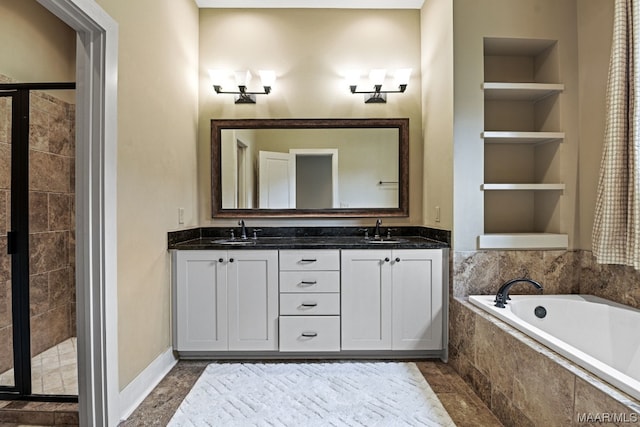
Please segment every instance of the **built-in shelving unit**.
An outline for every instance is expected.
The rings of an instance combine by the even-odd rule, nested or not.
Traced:
[[[484,233],[478,237],[478,248],[483,249],[525,249],[568,248],[568,235],[560,230],[559,213],[565,184],[561,182],[561,173],[558,166],[559,146],[565,138],[560,119],[558,100],[565,87],[560,81],[556,42],[551,40],[484,38],[485,80],[482,86],[485,102],[484,115],[485,129],[481,136],[485,145],[484,174]]]

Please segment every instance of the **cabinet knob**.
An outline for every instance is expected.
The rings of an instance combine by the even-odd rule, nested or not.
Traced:
[[[219,258],[218,262],[223,263],[224,261],[224,259],[223,258]]]
[[[234,261],[234,258],[230,258],[229,261],[231,263],[235,262]]]
[[[389,262],[390,260],[389,256],[388,258],[387,256],[384,260],[385,262]]]
[[[395,260],[395,262],[399,262],[402,260],[398,257],[396,257]]]

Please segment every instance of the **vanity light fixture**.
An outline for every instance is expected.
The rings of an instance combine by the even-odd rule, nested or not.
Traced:
[[[230,76],[231,72],[217,69],[213,69],[208,72],[216,94],[233,94],[237,95],[235,99],[236,104],[256,104],[256,95],[268,95],[271,91],[272,86],[276,78],[274,70],[260,70],[259,73],[263,88],[263,92],[256,92],[248,91],[247,88],[252,78],[251,72],[247,70],[233,72],[238,91],[222,91],[222,85]]]
[[[408,84],[411,72],[411,68],[397,69],[394,74],[394,84],[399,88],[396,90],[381,90],[386,77],[387,69],[372,69],[369,74],[369,81],[373,86],[373,90],[359,91],[357,89],[361,76],[360,70],[351,70],[347,72],[346,79],[352,94],[364,94],[365,99],[365,103],[386,103],[386,93],[404,93]]]

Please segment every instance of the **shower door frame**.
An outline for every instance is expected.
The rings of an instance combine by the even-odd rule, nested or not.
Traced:
[[[11,258],[11,273],[13,348],[14,386],[0,386],[0,399],[26,399],[34,401],[67,402],[78,402],[78,395],[49,395],[32,393],[30,306],[29,288],[30,284],[29,219],[29,148],[30,92],[34,90],[75,90],[75,83],[0,83],[0,97],[11,97],[11,182],[10,186],[11,202],[11,226],[7,233],[7,251]]]

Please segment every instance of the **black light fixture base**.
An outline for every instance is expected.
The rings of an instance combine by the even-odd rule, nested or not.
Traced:
[[[386,103],[387,101],[387,97],[386,93],[376,92],[372,92],[364,95],[364,99],[366,104],[373,103]]]

